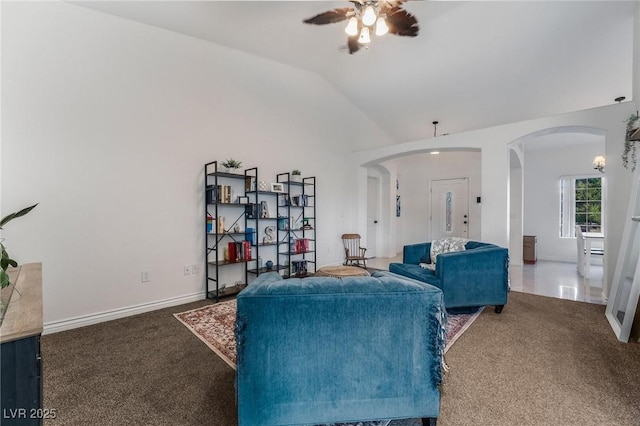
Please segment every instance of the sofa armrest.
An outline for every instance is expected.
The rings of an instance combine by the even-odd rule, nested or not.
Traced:
[[[409,245],[405,245],[403,248],[403,263],[408,264],[412,264],[417,265],[422,262],[427,263],[431,263],[430,258],[430,252],[431,242],[426,243],[421,243]]]
[[[474,294],[479,295],[476,299],[481,301],[485,298],[490,298],[496,295],[504,296],[504,303],[506,303],[506,295],[508,291],[508,249],[500,247],[489,247],[457,252],[439,254],[436,263],[435,275],[441,280],[442,289],[445,295],[445,302],[448,296],[461,295],[473,299]]]

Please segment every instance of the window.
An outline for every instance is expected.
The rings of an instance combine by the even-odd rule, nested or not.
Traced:
[[[560,180],[560,237],[575,237],[575,225],[579,225],[583,232],[602,232],[603,192],[603,177],[585,176],[587,177],[562,177]]]

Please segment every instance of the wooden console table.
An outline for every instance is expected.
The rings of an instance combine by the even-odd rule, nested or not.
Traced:
[[[42,268],[40,263],[24,264],[10,271],[10,279],[15,288],[0,328],[0,386],[2,390],[0,398],[0,424],[5,425],[41,425],[46,414],[42,408],[42,364],[40,348],[40,340],[43,328],[42,305]]]

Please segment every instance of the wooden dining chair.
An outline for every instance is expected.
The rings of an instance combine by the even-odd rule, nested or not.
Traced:
[[[366,259],[365,254],[367,249],[360,246],[361,240],[361,236],[358,234],[342,234],[342,239],[345,251],[345,260],[344,265],[348,265],[361,266],[366,269]],[[362,262],[362,265],[359,263]]]

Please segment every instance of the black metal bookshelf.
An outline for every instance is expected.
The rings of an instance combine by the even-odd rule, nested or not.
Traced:
[[[205,238],[206,280],[206,297],[218,301],[222,298],[237,294],[250,282],[251,277],[276,270],[286,278],[305,276],[316,272],[316,177],[307,177],[297,181],[291,180],[290,172],[276,175],[276,185],[261,181],[257,167],[245,169],[240,174],[220,170],[216,160],[204,165],[205,218],[208,222]],[[223,275],[229,280],[239,277],[232,285],[221,283]],[[232,265],[237,265],[240,271],[228,271]],[[271,268],[267,266],[267,260],[272,262]]]
[[[292,180],[291,173],[277,174],[277,182],[282,183],[286,192],[279,194],[278,207],[278,216],[282,219],[278,227],[278,264],[285,266],[284,271],[284,278],[303,277],[315,273],[316,267],[316,177],[304,177],[298,181]]]

